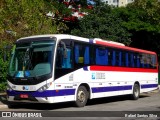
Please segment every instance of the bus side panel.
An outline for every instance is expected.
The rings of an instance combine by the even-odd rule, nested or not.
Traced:
[[[73,72],[63,76],[55,80],[55,91],[57,91],[57,94],[60,90],[64,90],[65,91],[63,95],[61,96],[55,96],[54,98],[54,102],[74,101],[75,99],[76,101],[76,94],[79,86],[84,83],[89,85],[90,91],[90,99],[95,98],[113,96],[129,94],[132,94],[133,92],[133,87],[136,81],[137,82],[138,82],[140,86],[140,92],[147,92],[156,89],[158,84],[157,75],[157,73],[139,72],[132,72],[112,71],[93,71],[88,67],[84,69],[84,68],[79,69]]]

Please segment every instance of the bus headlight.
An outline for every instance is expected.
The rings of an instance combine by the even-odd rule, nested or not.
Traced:
[[[48,83],[38,89],[39,92],[42,92],[48,89],[52,84],[52,82]]]
[[[12,89],[10,85],[8,83],[7,85],[7,90],[11,91]]]

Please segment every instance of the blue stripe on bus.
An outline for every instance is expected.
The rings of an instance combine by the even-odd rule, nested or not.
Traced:
[[[130,85],[126,86],[118,86],[104,87],[96,87],[92,88],[92,93],[105,92],[119,91],[126,90],[131,90],[132,88],[132,86]],[[150,88],[154,88],[158,87],[158,84],[145,84],[147,85],[143,84],[145,85],[141,85],[141,89]]]
[[[84,71],[88,71],[88,67],[86,66],[84,67],[83,68]]]
[[[158,87],[158,84],[143,84],[145,85],[141,85],[141,89],[147,88],[151,88]]]
[[[132,88],[132,86],[130,85],[128,86],[120,86],[106,87],[96,87],[92,88],[92,92],[94,93],[101,92],[109,92],[116,91],[127,90],[131,90]]]
[[[17,91],[11,90],[13,91],[7,90],[8,97],[9,96],[14,96],[22,94],[27,94],[32,96],[33,97],[49,97],[60,96],[75,95],[75,89],[62,89],[60,90],[49,90],[41,92],[37,91],[33,92],[25,91]],[[92,93],[105,92],[119,91],[126,90],[130,90],[132,89],[132,85],[127,85],[129,86],[119,86],[103,87],[93,87],[92,89]],[[158,84],[143,84],[145,85],[141,85],[141,89],[150,88],[154,88],[158,87]]]
[[[41,92],[37,91],[33,92],[25,91],[12,91],[14,90],[11,91],[7,90],[7,94],[10,96],[13,96],[23,94],[27,94],[32,96],[33,97],[48,97],[59,96],[74,95],[75,95],[75,89],[65,89],[61,90],[49,90]]]
[[[92,44],[94,43],[93,39],[89,39],[89,43],[93,43]]]

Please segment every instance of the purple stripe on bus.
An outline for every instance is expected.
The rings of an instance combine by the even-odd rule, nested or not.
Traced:
[[[89,43],[92,43],[93,45],[93,40],[91,39],[89,39]]]
[[[132,86],[130,85],[128,86],[119,86],[105,87],[96,87],[92,88],[92,93],[105,92],[119,91],[126,90],[131,90],[132,88]],[[141,85],[141,89],[148,88],[154,88],[158,87],[158,84],[147,84],[145,85]]]
[[[8,97],[9,96],[13,96],[23,94],[27,94],[32,96],[33,97],[49,97],[64,96],[71,95],[75,95],[75,89],[64,89],[60,90],[48,90],[41,92],[37,91],[33,92],[25,91],[17,91],[11,90],[13,91],[7,90]],[[104,87],[96,87],[92,88],[92,93],[105,92],[119,91],[126,90],[131,90],[132,88],[132,86],[130,85],[126,86],[120,86]],[[143,84],[145,85],[141,85],[141,89],[148,88],[154,88],[158,87],[158,84]]]
[[[132,88],[131,84],[130,86],[120,86],[106,87],[100,87],[94,88],[96,87],[92,88],[92,93],[103,92],[109,92],[116,91],[127,90],[131,90]]]
[[[88,67],[86,66],[84,67],[83,68],[84,71],[88,71]]]
[[[27,91],[15,91],[11,90],[13,91],[7,90],[8,97],[9,96],[13,96],[23,94],[27,94],[32,96],[33,97],[48,97],[59,96],[74,95],[75,93],[75,89],[65,89],[61,90],[48,90],[41,92],[37,91],[33,92]]]
[[[147,88],[151,88],[158,87],[158,84],[143,84],[145,85],[141,85],[141,89]]]

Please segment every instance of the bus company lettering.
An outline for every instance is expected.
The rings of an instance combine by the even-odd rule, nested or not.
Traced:
[[[92,73],[92,79],[105,79],[105,73]]]
[[[96,73],[96,79],[105,79],[105,73]]]

